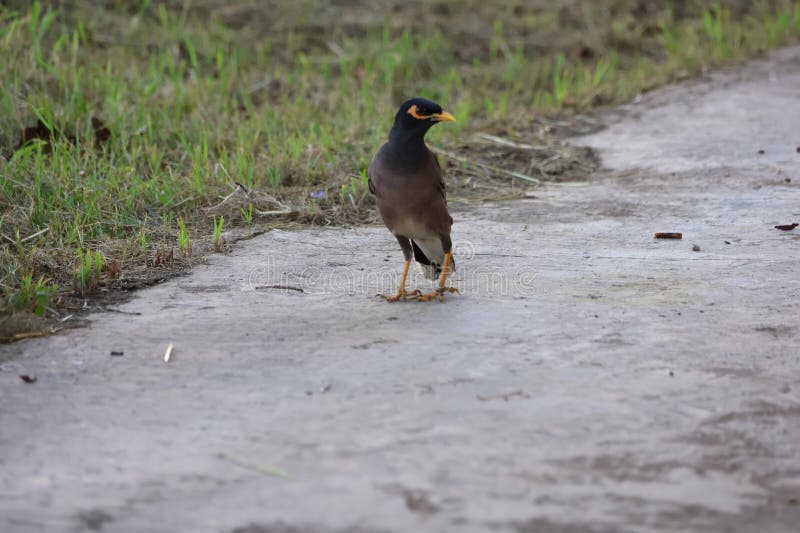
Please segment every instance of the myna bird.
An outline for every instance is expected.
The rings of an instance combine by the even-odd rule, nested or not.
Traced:
[[[398,110],[388,140],[376,153],[368,169],[369,189],[374,196],[383,221],[398,241],[405,257],[405,265],[397,293],[392,296],[382,295],[388,302],[409,298],[427,301],[437,297],[443,302],[445,292],[459,292],[445,286],[448,273],[456,269],[451,254],[452,245],[450,232],[453,220],[448,211],[443,173],[435,155],[425,146],[424,137],[427,131],[438,122],[456,121],[454,117],[432,101],[420,98],[414,98],[403,103]],[[439,281],[438,289],[430,294],[423,294],[417,290],[408,293],[405,288],[407,275],[412,257],[419,263],[426,278]]]

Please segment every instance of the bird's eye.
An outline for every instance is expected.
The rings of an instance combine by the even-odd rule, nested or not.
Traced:
[[[429,112],[427,108],[418,106],[417,109],[417,114],[422,116],[426,116],[429,115]]]

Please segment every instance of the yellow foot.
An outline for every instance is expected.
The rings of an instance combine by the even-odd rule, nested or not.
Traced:
[[[440,302],[444,302],[444,295],[448,292],[460,294],[460,292],[457,288],[453,287],[441,287],[428,294],[418,296],[417,301],[430,301],[438,296]]]
[[[422,293],[418,290],[414,290],[410,292],[406,292],[405,290],[401,289],[393,296],[386,295],[382,294],[377,295],[383,298],[389,302],[393,302],[401,300],[414,299],[420,297]]]

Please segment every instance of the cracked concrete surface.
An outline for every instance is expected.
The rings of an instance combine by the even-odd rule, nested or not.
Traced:
[[[387,304],[371,295],[391,289],[402,265],[395,241],[383,228],[277,230],[239,246],[186,276],[142,292],[119,312],[94,315],[92,327],[0,348],[0,531],[70,531],[315,532],[796,531],[800,520],[800,233],[775,230],[773,225],[800,220],[800,48],[794,47],[706,80],[664,89],[608,115],[609,129],[574,142],[596,146],[612,170],[580,183],[547,185],[530,200],[477,206],[454,204],[460,269],[454,281],[463,291],[444,302]],[[682,231],[683,241],[654,241],[655,231]],[[161,359],[168,342],[176,346],[169,364]],[[18,374],[37,374],[38,383],[24,384]]]

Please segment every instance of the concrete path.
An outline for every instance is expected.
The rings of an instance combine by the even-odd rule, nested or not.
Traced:
[[[789,48],[734,72],[655,93],[608,115],[609,129],[576,142],[600,147],[610,171],[580,183],[547,186],[527,201],[455,208],[460,294],[444,302],[387,304],[372,295],[393,289],[402,258],[392,237],[382,228],[275,231],[238,246],[229,256],[215,256],[191,275],[142,292],[119,313],[96,314],[90,328],[0,348],[0,532],[57,531],[279,533],[388,532],[797,531],[800,519],[800,228],[785,233],[772,227],[800,220],[800,48]],[[681,231],[684,240],[655,241],[656,231]],[[23,384],[18,375],[37,374],[36,384]],[[162,361],[167,344],[175,344],[171,362]]]

